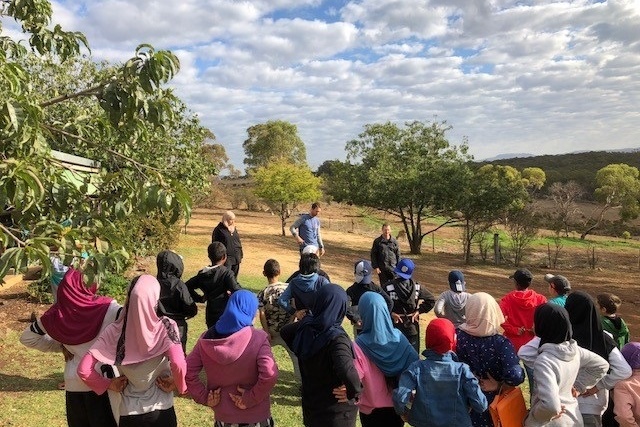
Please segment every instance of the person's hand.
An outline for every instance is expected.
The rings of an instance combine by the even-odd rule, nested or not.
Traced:
[[[301,309],[303,310],[297,310],[294,314],[294,318],[295,316],[296,320],[301,320],[307,314],[307,310],[305,309]]]
[[[420,314],[418,310],[411,315],[411,320],[414,324],[415,323],[419,321],[419,316]]]
[[[341,385],[341,386],[334,388],[332,392],[333,392],[334,397],[337,399],[338,403],[346,403],[348,402],[346,386],[345,385]]]
[[[325,254],[325,250],[323,246],[322,248],[319,249],[319,254],[317,255],[322,256]]]
[[[222,389],[218,388],[217,389],[209,391],[207,398],[206,406],[207,406],[213,409],[216,406],[220,403],[220,394],[221,390]]]
[[[597,386],[595,386],[587,390],[581,394],[580,393],[580,397],[588,397],[598,393],[599,390]]]
[[[62,351],[64,358],[65,362],[67,362],[73,359],[74,358],[74,354],[69,351],[63,344],[62,346]]]
[[[400,417],[405,423],[409,423],[409,417],[407,413],[405,413],[407,412],[403,413]]]
[[[561,409],[560,412],[550,419],[553,420],[560,418],[563,414],[567,413],[566,412],[566,409],[564,405],[561,405]]]
[[[381,272],[380,268],[376,268],[374,269],[377,275],[378,273],[378,276]]]
[[[573,397],[576,398],[581,394],[579,390],[574,387],[573,386],[571,392]]]
[[[296,240],[299,245],[302,245],[304,242],[304,240],[298,235],[296,235]]]
[[[243,398],[244,392],[247,391],[239,386],[238,385],[237,390],[239,394],[237,395],[230,393],[229,394],[230,397],[236,407],[243,410],[247,408],[246,404],[244,403]]]
[[[520,327],[518,330],[518,335],[520,336],[524,334],[525,330],[525,328],[524,327]]]
[[[392,319],[394,323],[401,323],[402,321],[401,316],[396,313],[392,312],[391,315]]]
[[[490,373],[486,373],[487,378],[478,378],[481,390],[484,392],[498,392],[500,388],[500,382],[499,382],[492,377]]]
[[[126,376],[118,376],[120,377],[113,378],[110,383],[108,389],[119,393],[122,393],[128,384],[128,380]]]
[[[173,391],[177,389],[176,388],[174,379],[172,375],[165,374],[158,377],[155,382],[158,387],[159,388],[163,391],[168,393]]]

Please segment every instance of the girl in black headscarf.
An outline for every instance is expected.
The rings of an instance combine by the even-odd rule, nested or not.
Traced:
[[[565,307],[569,315],[573,330],[573,337],[580,347],[587,349],[599,355],[609,362],[610,368],[606,376],[592,388],[588,390],[578,398],[579,408],[584,420],[584,426],[602,427],[602,414],[606,410],[609,399],[609,391],[614,387],[616,383],[631,376],[632,371],[625,359],[617,348],[613,338],[603,331],[601,320],[599,317],[598,310],[592,298],[587,293],[580,291],[575,291],[568,296]]]
[[[311,315],[306,316],[299,322],[288,325],[281,329],[281,337],[298,357],[302,379],[302,399],[303,419],[305,427],[354,427],[358,410],[353,400],[360,395],[361,385],[354,363],[354,354],[350,338],[341,326],[346,312],[348,298],[344,289],[334,284],[327,284],[319,289],[311,309]],[[332,391],[342,385],[346,387],[348,402],[338,401]]]

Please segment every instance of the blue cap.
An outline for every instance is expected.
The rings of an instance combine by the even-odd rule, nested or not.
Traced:
[[[399,261],[394,270],[394,273],[400,277],[406,280],[410,279],[414,270],[415,266],[414,262],[410,259],[404,258]]]

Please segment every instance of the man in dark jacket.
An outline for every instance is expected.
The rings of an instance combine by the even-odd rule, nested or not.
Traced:
[[[194,317],[197,313],[197,306],[190,294],[189,290],[185,284],[181,279],[184,269],[184,265],[181,257],[176,252],[166,250],[161,252],[157,256],[157,278],[161,288],[157,311],[159,315],[168,317],[176,322],[178,328],[183,349],[186,353],[186,345],[188,328],[187,319]]]
[[[377,272],[380,281],[380,285],[383,286],[394,277],[393,271],[400,259],[400,252],[397,240],[391,236],[391,228],[389,224],[385,223],[382,227],[382,234],[374,240],[370,255],[372,268]]]
[[[206,309],[205,316],[207,328],[212,327],[217,321],[222,314],[225,308],[231,294],[236,291],[242,289],[231,270],[224,266],[227,257],[225,246],[220,242],[212,242],[208,247],[208,254],[211,264],[198,272],[198,274],[187,281],[186,285],[193,299],[197,302],[206,302]],[[196,292],[196,289],[202,290],[203,296]]]
[[[393,306],[391,314],[395,327],[402,332],[419,354],[420,352],[420,342],[419,319],[420,314],[428,313],[435,306],[435,299],[431,292],[417,282],[411,279],[415,266],[412,260],[403,257],[396,266],[394,272],[397,277],[385,284],[383,288],[393,302]]]
[[[237,279],[239,272],[239,267],[243,257],[242,245],[240,239],[235,223],[235,214],[231,211],[227,211],[222,215],[222,220],[214,229],[212,233],[212,242],[217,241],[223,243],[226,249],[227,257],[226,261],[224,265],[231,270],[236,278]]]

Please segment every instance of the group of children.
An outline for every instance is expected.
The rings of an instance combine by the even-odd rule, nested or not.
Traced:
[[[437,298],[412,278],[415,264],[403,257],[394,268],[394,278],[377,286],[372,279],[373,268],[368,260],[358,260],[354,266],[355,283],[346,290],[331,282],[314,250],[302,250],[298,270],[285,282],[280,282],[280,264],[274,259],[267,260],[262,271],[269,284],[257,295],[240,287],[233,271],[225,267],[226,246],[216,241],[207,247],[211,264],[185,283],[181,278],[184,268],[181,257],[167,250],[157,255],[157,278],[145,274],[132,281],[124,308],[109,298],[99,297],[82,284],[82,274],[70,268],[59,285],[57,302],[20,337],[25,345],[45,351],[64,351],[68,426],[178,426],[173,404],[173,392],[188,393],[196,402],[214,410],[215,427],[275,425],[270,412],[270,395],[278,377],[278,368],[270,346],[282,344],[292,359],[295,376],[301,387],[304,426],[354,426],[359,412],[361,426],[402,426],[405,422],[417,426],[494,426],[487,407],[502,389],[520,386],[527,372],[531,388],[531,409],[524,426],[554,426],[611,425],[603,413],[608,406],[621,426],[637,426],[640,421],[640,343],[629,343],[629,329],[616,313],[621,301],[611,294],[598,295],[599,314],[591,297],[581,291],[571,292],[569,281],[561,275],[547,275],[551,300],[529,288],[533,278],[529,270],[519,269],[511,276],[516,288],[497,302],[489,293],[467,293],[463,272],[449,272],[449,289]],[[187,319],[197,314],[196,302],[206,302],[206,329],[191,352],[186,356]],[[437,317],[426,328],[424,359],[419,358],[420,340],[419,315],[433,310]],[[354,326],[354,342],[341,326],[346,316]],[[257,313],[263,329],[252,327]],[[86,324],[92,328],[80,334],[77,326]],[[101,416],[91,415],[99,404]],[[614,390],[610,404],[607,390]]]

